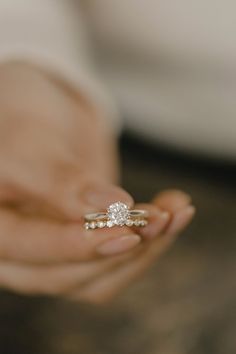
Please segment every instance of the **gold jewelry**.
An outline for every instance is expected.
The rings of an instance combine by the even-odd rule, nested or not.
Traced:
[[[149,213],[145,210],[138,210],[134,209],[130,210],[130,208],[124,203],[118,201],[112,204],[108,207],[106,212],[100,212],[87,214],[84,216],[85,222],[84,226],[87,230],[92,229],[108,227],[119,226],[124,226],[133,227],[131,226],[142,227],[148,224],[147,218]]]

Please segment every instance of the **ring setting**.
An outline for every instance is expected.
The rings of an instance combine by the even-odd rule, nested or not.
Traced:
[[[145,210],[130,209],[125,203],[119,201],[112,204],[107,208],[106,212],[101,212],[86,214],[84,218],[85,222],[84,226],[86,230],[90,230],[107,227],[110,228],[115,226],[142,227],[146,226],[148,223],[147,216],[148,218],[148,212]]]

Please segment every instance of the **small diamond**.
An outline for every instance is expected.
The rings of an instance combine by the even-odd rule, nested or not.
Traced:
[[[105,226],[105,222],[103,221],[98,221],[97,224],[98,228],[103,228]]]
[[[91,222],[90,224],[90,228],[93,229],[95,229],[97,225],[96,222]]]
[[[146,226],[147,225],[147,221],[145,220],[141,220],[140,222],[140,226]]]
[[[114,226],[114,223],[110,220],[108,220],[106,224],[109,228]]]
[[[85,223],[84,226],[86,230],[89,230],[90,226],[89,223]]]
[[[135,226],[140,226],[140,220],[135,220],[134,223]]]
[[[125,225],[131,227],[129,226],[133,226],[133,220],[129,219],[127,220],[126,221]]]
[[[110,205],[107,210],[109,220],[112,221],[113,224],[121,226],[125,225],[125,224],[129,217],[129,207],[125,204],[121,202],[117,202],[115,203]]]

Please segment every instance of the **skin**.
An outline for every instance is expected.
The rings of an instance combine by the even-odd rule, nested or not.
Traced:
[[[175,190],[165,191],[155,197],[149,204],[135,205],[131,196],[124,190],[118,186],[118,161],[116,151],[116,141],[98,108],[86,101],[82,94],[75,92],[63,82],[38,68],[26,63],[9,63],[0,66],[0,286],[24,294],[43,294],[64,297],[71,300],[98,303],[105,303],[113,298],[148,269],[169,247],[190,222],[195,212],[189,196],[183,192]],[[83,228],[83,214],[104,209],[117,199],[135,208],[144,208],[150,211],[150,223],[142,229],[126,227],[88,231]]]

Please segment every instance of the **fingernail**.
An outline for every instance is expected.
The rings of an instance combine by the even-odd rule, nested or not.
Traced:
[[[185,215],[188,216],[189,220],[190,221],[193,216],[194,216],[196,212],[196,208],[194,206],[190,205],[184,209],[185,211]]]
[[[190,205],[176,213],[176,214],[168,230],[167,231],[168,234],[177,233],[184,229],[190,222],[194,215],[196,211],[195,207],[191,205]]]
[[[150,223],[140,231],[143,236],[150,240],[155,238],[158,237],[163,230],[166,226],[170,218],[170,214],[167,212],[160,212],[154,221],[150,220]]]
[[[84,197],[85,201],[90,205],[100,208],[107,208],[110,204],[115,202],[117,201],[121,201],[125,203],[130,207],[133,203],[132,197],[125,191],[121,188],[116,186],[110,185],[97,185],[86,191]]]
[[[191,203],[192,199],[191,195],[190,195],[187,193],[181,190],[175,189],[171,190],[173,191],[169,191],[173,193],[173,195],[174,195],[181,198],[183,201],[184,199],[186,203]]]
[[[97,252],[101,255],[105,256],[109,256],[114,255],[128,251],[132,249],[138,245],[141,241],[141,240],[140,236],[133,234],[132,235],[128,235],[124,236],[108,241],[101,245],[97,248]]]

